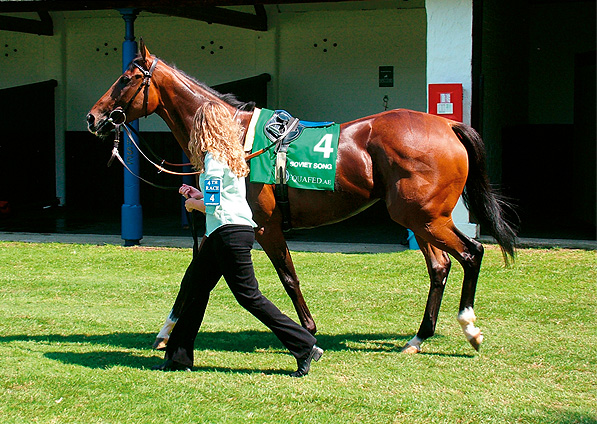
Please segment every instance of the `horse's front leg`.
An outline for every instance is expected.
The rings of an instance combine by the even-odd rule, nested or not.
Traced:
[[[179,291],[173,306],[162,328],[156,337],[156,339],[152,347],[158,350],[165,350],[167,344],[171,333],[187,302],[190,298],[191,294],[190,294],[193,282],[189,271],[190,265],[186,271],[180,285]],[[202,247],[206,239],[205,235],[200,242],[196,239],[193,248],[193,256],[195,256]]]
[[[260,244],[272,263],[282,283],[294,306],[301,324],[306,329],[312,334],[317,333],[316,325],[307,306],[300,289],[300,285],[287,244],[280,226],[274,225],[260,228],[256,232],[256,240]]]
[[[175,325],[178,318],[173,315],[173,311],[171,311],[166,319],[164,324],[162,328],[156,337],[156,339],[152,347],[157,350],[165,350],[170,336],[170,334]]]

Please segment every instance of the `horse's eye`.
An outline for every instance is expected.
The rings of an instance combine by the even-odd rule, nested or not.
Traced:
[[[120,80],[121,84],[125,85],[129,83],[131,80],[130,76],[126,75],[123,75]]]

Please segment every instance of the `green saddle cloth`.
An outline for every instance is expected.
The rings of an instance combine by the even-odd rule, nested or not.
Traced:
[[[334,124],[322,127],[305,127],[301,129],[300,135],[289,144],[287,152],[287,162],[286,166],[288,186],[295,188],[315,190],[334,190],[336,167],[337,150],[340,128],[340,124]],[[276,150],[272,148],[262,154],[251,159],[250,164],[251,169],[250,181],[268,184],[275,184],[275,170]],[[271,144],[264,131],[265,124],[271,119],[276,111],[265,109],[261,109],[256,119],[252,153],[267,147]]]

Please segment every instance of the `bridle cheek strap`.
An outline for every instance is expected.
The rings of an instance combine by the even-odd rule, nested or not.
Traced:
[[[132,64],[139,69],[144,75],[144,79],[137,89],[135,93],[132,97],[127,103],[124,109],[125,113],[141,90],[142,88],[144,92],[143,108],[144,110],[144,116],[147,117],[148,115],[148,90],[151,82],[151,78],[159,60],[158,58],[155,58],[149,70],[146,69],[142,66],[135,62]]]

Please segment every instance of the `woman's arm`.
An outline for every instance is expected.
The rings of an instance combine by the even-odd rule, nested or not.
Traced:
[[[190,198],[190,197],[194,198],[199,199],[203,198],[203,194],[201,191],[194,187],[186,184],[182,184],[182,185],[179,189],[179,193],[185,197],[186,198]]]
[[[193,210],[197,210],[205,214],[205,206],[203,200],[203,193],[196,188],[187,184],[183,184],[179,189],[179,193],[186,198],[185,204],[185,208],[189,213]]]
[[[193,210],[197,210],[203,213],[205,213],[205,205],[203,199],[204,198],[198,199],[191,197],[189,197],[185,202],[185,208],[189,213]]]

